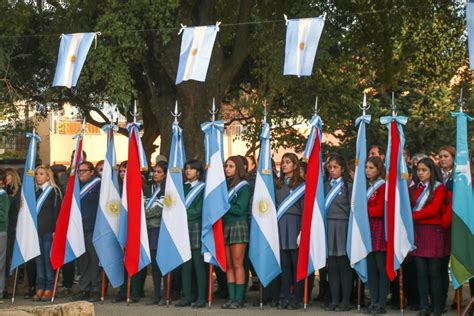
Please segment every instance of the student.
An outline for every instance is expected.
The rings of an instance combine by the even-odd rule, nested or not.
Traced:
[[[229,300],[221,307],[225,309],[237,309],[243,307],[243,298],[245,290],[245,274],[243,262],[247,245],[249,241],[248,210],[251,195],[248,182],[246,180],[246,173],[244,165],[241,158],[237,156],[231,156],[226,161],[224,167],[229,193],[229,199],[230,207],[227,213],[223,217],[224,239],[225,244],[227,269],[226,275],[229,293]]]
[[[298,251],[298,237],[301,232],[301,225],[304,201],[304,191],[302,191],[304,181],[300,172],[300,166],[298,158],[294,153],[285,153],[282,158],[280,175],[276,182],[276,192],[275,196],[278,215],[279,238],[280,244],[280,257],[282,273],[281,276],[281,301],[278,309],[296,309],[300,308],[303,295],[303,291],[304,281],[296,282],[296,275]],[[294,298],[291,294],[291,285],[295,285]]]
[[[417,186],[412,188],[411,193],[412,209],[414,222],[415,242],[416,249],[412,253],[416,267],[418,288],[420,299],[420,308],[419,316],[430,315],[430,309],[429,302],[431,302],[433,311],[433,315],[441,315],[443,311],[443,282],[441,274],[441,267],[445,249],[445,233],[442,224],[443,207],[446,197],[446,191],[445,187],[441,182],[438,170],[431,158],[422,158],[417,165],[417,175],[420,182]]]
[[[188,225],[191,247],[192,258],[183,264],[181,272],[182,276],[183,300],[175,305],[179,307],[190,306],[194,308],[202,308],[206,306],[206,300],[207,278],[206,267],[203,256],[201,254],[201,239],[202,211],[205,185],[202,181],[204,176],[204,169],[202,163],[196,160],[189,160],[185,165],[185,175],[186,181],[184,185],[184,191],[186,198],[186,204],[188,221]],[[192,301],[193,274],[195,276],[197,295],[197,299],[193,304]]]
[[[10,198],[7,192],[3,189],[5,181],[6,175],[4,172],[0,172],[0,294],[2,294],[5,288],[6,264],[7,235],[8,223],[8,219],[10,204]],[[3,302],[0,298],[0,302],[4,303]]]
[[[370,292],[370,304],[367,308],[363,310],[363,314],[385,314],[387,298],[389,287],[389,280],[385,269],[387,244],[385,238],[384,225],[385,170],[383,160],[379,157],[375,156],[368,159],[366,165],[366,174],[369,186],[367,191],[369,220],[371,232],[372,248],[372,252],[367,256],[368,284]]]
[[[350,211],[352,184],[348,182],[349,176],[344,158],[338,154],[334,154],[328,159],[327,166],[329,178],[325,185],[325,189],[326,199],[325,204],[327,220],[328,263],[328,270],[331,295],[331,303],[326,308],[327,311],[348,311],[351,309],[350,304],[350,299],[352,287],[352,271],[346,250],[348,227],[348,223]]]
[[[35,171],[36,195],[38,217],[37,218],[39,243],[40,247],[40,255],[35,258],[36,266],[36,293],[33,297],[33,301],[51,301],[54,282],[54,271],[51,264],[50,255],[53,239],[53,235],[55,231],[57,218],[60,210],[62,197],[61,192],[54,179],[54,175],[51,169],[45,166],[38,166]]]

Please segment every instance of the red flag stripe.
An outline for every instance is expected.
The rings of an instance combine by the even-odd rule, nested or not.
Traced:
[[[216,260],[223,269],[224,272],[226,272],[226,256],[224,240],[223,229],[222,219],[219,219],[218,221],[214,223],[212,228],[213,230],[214,239],[216,256]]]

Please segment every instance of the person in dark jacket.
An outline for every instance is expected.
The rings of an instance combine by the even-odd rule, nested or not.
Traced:
[[[37,221],[38,237],[40,248],[40,255],[35,258],[36,268],[36,293],[33,297],[33,301],[47,301],[51,300],[54,281],[54,271],[51,264],[50,255],[54,233],[56,228],[56,223],[59,213],[61,205],[62,197],[61,191],[54,181],[54,175],[51,169],[45,166],[38,166],[35,171],[36,194],[37,210],[38,214]]]
[[[7,240],[8,218],[10,206],[10,198],[7,192],[3,189],[3,185],[5,181],[5,173],[1,172],[0,175],[0,293],[3,293],[5,286],[6,264],[6,256]]]

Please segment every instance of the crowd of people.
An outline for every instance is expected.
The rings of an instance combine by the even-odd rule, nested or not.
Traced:
[[[455,147],[442,146],[435,157],[417,153],[411,157],[404,152],[410,170],[408,179],[414,225],[416,250],[412,251],[403,263],[406,304],[420,315],[441,315],[446,308],[449,285],[449,267],[451,247],[451,232],[453,176]],[[348,311],[356,298],[357,275],[351,267],[346,248],[355,161],[349,162],[340,154],[330,153],[324,163],[326,206],[327,249],[328,253],[327,266],[319,271],[319,288],[316,300],[322,301],[326,311]],[[223,226],[227,265],[225,273],[216,268],[217,297],[228,299],[221,308],[236,309],[250,303],[246,292],[259,287],[248,257],[248,249],[252,199],[256,176],[257,165],[254,156],[231,156],[223,165],[229,191],[236,191],[229,200],[230,208],[223,218]],[[202,161],[188,160],[183,171],[184,192],[187,197],[191,192],[197,192],[187,208],[188,224],[192,258],[170,274],[171,278],[163,277],[154,259],[151,265],[153,292],[148,304],[165,305],[164,291],[170,281],[171,297],[178,307],[203,308],[206,304],[208,289],[208,268],[201,253],[201,230],[204,190],[198,190],[203,184],[205,170]],[[385,269],[387,245],[384,230],[385,165],[383,147],[371,146],[366,164],[368,214],[372,241],[372,251],[367,257],[369,298],[362,313],[375,315],[386,313],[388,304],[399,305],[398,280],[390,282]],[[60,170],[39,164],[35,170],[35,177],[38,218],[37,222],[41,255],[25,264],[20,273],[28,285],[25,297],[38,301],[49,301],[53,295],[54,273],[49,257],[57,219],[70,170]],[[63,265],[58,295],[70,296],[72,300],[89,300],[94,302],[100,299],[102,273],[92,240],[98,206],[103,160],[93,165],[84,153],[78,171],[81,188],[88,188],[81,193],[81,210],[86,252],[75,261]],[[293,200],[285,213],[278,221],[280,245],[281,274],[263,289],[263,302],[278,309],[297,309],[303,306],[304,281],[296,282],[299,239],[305,196]],[[5,282],[12,278],[8,272],[11,260],[21,193],[21,179],[16,169],[0,170],[0,291],[6,299],[10,294]],[[146,221],[152,259],[156,257],[168,165],[166,157],[160,155],[149,172],[143,173],[143,188],[146,206]],[[307,164],[289,151],[282,156],[279,171],[273,161],[276,207],[286,200],[305,180]],[[131,303],[136,303],[144,297],[144,285],[149,269],[144,269],[131,278]],[[127,285],[123,284],[115,293],[114,303],[124,301],[127,296]],[[120,191],[122,190],[127,164],[126,160],[118,166]],[[308,291],[311,295],[315,281],[314,275],[309,278]],[[78,281],[79,292],[72,293],[74,281]],[[474,280],[470,279],[471,296],[474,296]],[[254,284],[249,287],[249,276]]]

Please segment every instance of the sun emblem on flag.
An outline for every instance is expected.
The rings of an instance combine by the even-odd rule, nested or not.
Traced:
[[[76,61],[76,57],[77,56],[73,55],[70,57],[70,61],[73,63],[77,62]]]
[[[164,198],[163,204],[167,207],[169,208],[170,207],[174,204],[174,200],[172,196],[168,194],[169,195],[165,195]]]
[[[27,174],[29,176],[34,176],[35,174],[33,170],[32,169],[28,169]]]
[[[113,201],[109,201],[106,205],[106,211],[113,215],[118,215],[118,214],[120,210],[120,201],[118,200],[111,200]]]
[[[299,44],[299,48],[300,50],[304,50],[305,47],[305,43],[304,42],[300,42]]]
[[[198,49],[197,48],[193,48],[191,51],[191,55],[194,56],[196,56],[198,52]]]
[[[355,165],[357,168],[359,164],[359,160],[357,159],[356,159],[354,165],[355,163]]]
[[[268,202],[265,200],[260,200],[258,205],[259,207],[259,209],[260,213],[265,214],[268,210],[269,209]]]

